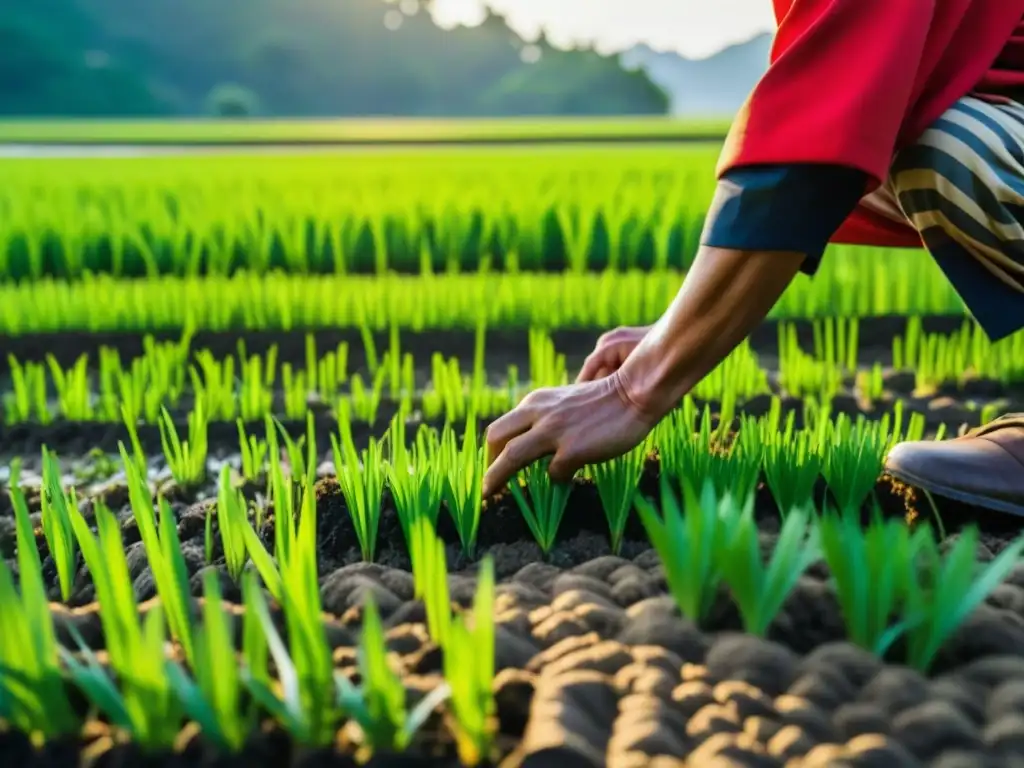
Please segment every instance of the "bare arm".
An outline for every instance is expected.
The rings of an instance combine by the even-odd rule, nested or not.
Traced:
[[[686,393],[757,326],[795,276],[805,256],[788,252],[754,252],[704,247],[699,253],[672,305],[618,370],[603,378],[562,387],[538,390],[527,396],[518,407],[493,423],[486,434],[491,463],[484,480],[485,498],[499,491],[520,470],[544,456],[553,456],[548,472],[557,480],[568,480],[582,466],[614,458],[634,448]]]
[[[805,257],[803,253],[754,252],[702,247],[679,292],[668,309],[627,359],[620,370],[621,384],[628,398],[655,423],[673,408],[690,390],[755,329],[768,313],[797,274]]]

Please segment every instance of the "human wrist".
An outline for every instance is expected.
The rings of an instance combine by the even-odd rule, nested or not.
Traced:
[[[645,338],[624,363],[617,373],[617,384],[620,394],[645,422],[653,426],[678,405],[695,382],[690,381],[691,377],[686,375],[687,361],[678,354],[678,350],[667,350],[657,339]]]

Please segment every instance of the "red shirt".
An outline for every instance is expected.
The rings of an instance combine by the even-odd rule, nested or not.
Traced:
[[[729,133],[718,166],[719,176],[734,167],[763,164],[820,163],[843,165],[863,170],[872,178],[865,195],[883,183],[895,152],[911,143],[960,98],[968,94],[993,96],[1024,85],[1024,0],[773,0],[778,26],[768,70],[739,113]],[[859,207],[833,237],[832,242],[921,247],[921,240],[909,223],[896,223]]]

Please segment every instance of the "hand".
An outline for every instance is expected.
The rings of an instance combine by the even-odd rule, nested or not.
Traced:
[[[630,393],[628,384],[618,372],[599,380],[533,391],[513,410],[492,423],[487,431],[488,458],[489,466],[483,482],[483,497],[489,498],[505,487],[517,472],[545,456],[553,456],[548,471],[554,481],[568,482],[583,465],[602,462],[626,453],[641,443],[661,417],[646,412]]]
[[[602,379],[619,369],[633,350],[647,334],[651,326],[643,327],[620,327],[602,335],[598,340],[594,350],[586,359],[576,381],[578,383]]]

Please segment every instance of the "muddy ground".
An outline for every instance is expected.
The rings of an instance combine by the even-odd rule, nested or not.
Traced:
[[[509,497],[489,501],[480,526],[479,552],[493,556],[499,581],[497,653],[498,762],[506,766],[716,766],[1024,766],[1024,565],[1020,566],[953,635],[926,676],[900,665],[900,644],[879,660],[849,643],[826,565],[817,562],[803,575],[763,639],[745,635],[732,601],[722,592],[706,622],[700,627],[682,617],[668,593],[663,569],[634,515],[618,555],[609,550],[605,519],[594,487],[580,481],[571,498],[554,550],[545,557],[533,541],[521,514]],[[371,593],[382,613],[413,702],[439,681],[442,658],[425,633],[423,605],[413,599],[410,563],[392,502],[386,495],[375,562],[362,563],[350,517],[335,481],[328,476],[317,483],[319,579],[327,633],[339,669],[354,670],[363,599]],[[355,763],[336,751],[301,751],[275,727],[252,737],[243,756],[221,757],[199,737],[184,735],[175,755],[143,755],[131,745],[113,746],[107,729],[97,723],[85,738],[35,750],[19,735],[0,731],[0,765],[72,766],[86,753],[106,768],[145,764],[176,766],[347,766]],[[886,381],[891,400],[898,396],[927,417],[930,429],[973,422],[984,402],[1003,401],[1008,410],[1021,410],[1016,389],[984,381],[914,399],[912,374],[892,371]],[[239,589],[227,574],[214,523],[214,554],[207,562],[204,537],[213,484],[185,491],[166,484],[197,602],[205,572],[216,572],[227,600],[240,601]],[[30,470],[42,442],[65,458],[85,455],[92,447],[112,452],[126,435],[117,425],[57,424],[46,427],[13,424],[0,430],[3,453],[22,456]],[[1020,519],[936,498],[944,532],[952,539],[968,523],[982,530],[979,559],[991,560],[1024,530]],[[90,486],[119,516],[136,597],[146,609],[157,593],[124,488],[115,475]],[[70,644],[72,623],[95,649],[104,645],[91,578],[80,563],[70,601],[53,605],[60,639]],[[450,731],[440,713],[429,722],[410,756],[385,758],[374,765],[455,765]],[[465,606],[472,600],[477,560],[464,557],[444,509],[438,531],[447,544],[452,599]],[[915,523],[932,520],[933,510],[909,489],[881,480],[873,496],[886,514]],[[861,361],[891,363],[891,337],[906,328],[903,319],[861,323]],[[441,351],[471,361],[472,334],[417,336],[413,353]],[[278,344],[281,361],[304,362],[303,335],[246,335],[250,354]],[[524,361],[526,335],[518,332],[503,348],[500,335],[488,335],[488,368]],[[775,547],[780,515],[767,490],[760,488],[757,507],[763,550]],[[210,425],[211,454],[233,462],[238,450],[234,423]],[[556,349],[571,349],[570,370],[589,352],[598,333],[555,334]],[[14,566],[13,520],[8,500],[0,501],[0,555]],[[348,339],[354,368],[365,366],[359,334],[318,336],[321,352]],[[201,335],[193,345],[233,355],[238,335]],[[56,570],[41,534],[36,538],[52,600],[59,601]],[[46,344],[67,365],[84,350],[86,337]],[[337,427],[326,411],[317,416],[318,453],[329,460],[329,436]],[[864,413],[865,404],[851,390],[836,400],[834,412]],[[377,424],[357,427],[357,440],[380,434],[395,407],[384,406]],[[146,453],[159,454],[159,434],[146,426],[141,434]],[[124,358],[141,351],[138,335],[116,340]],[[755,340],[755,348],[775,350],[775,329],[767,326]],[[656,467],[650,466],[642,486],[649,496],[656,492]],[[926,329],[954,332],[962,321],[945,319]],[[259,533],[268,546],[274,539],[271,513]],[[266,489],[250,483],[244,493],[258,504]],[[745,404],[748,413],[765,412],[769,397]],[[24,338],[19,356],[27,358],[35,347]],[[114,339],[88,336],[92,348]],[[799,410],[803,402],[790,398],[784,407]],[[305,424],[290,423],[289,432],[300,435]],[[174,414],[184,428],[185,411]],[[31,505],[38,524],[38,498]]]
[[[68,366],[84,353],[96,361],[100,347],[116,348],[124,361],[143,353],[143,337],[150,334],[158,341],[178,341],[181,332],[159,332],[148,334],[133,332],[95,332],[84,331],[52,334],[29,334],[0,338],[0,375],[8,372],[8,354],[21,361],[42,360],[50,353],[64,366]],[[200,331],[193,335],[192,349],[210,349],[217,359],[236,354],[238,340],[243,339],[249,354],[264,354],[272,346],[277,346],[279,363],[305,364],[305,331],[233,331]],[[458,357],[469,364],[473,359],[474,335],[473,330],[401,331],[403,350],[426,355],[435,352]],[[859,321],[859,344],[862,362],[880,362],[884,365],[891,364],[892,338],[906,332],[908,318],[904,316],[863,317]],[[487,349],[488,367],[493,370],[504,370],[503,356],[511,352],[512,362],[520,360],[526,348],[527,333],[524,329],[494,329],[487,330]],[[361,333],[355,329],[312,330],[321,354],[347,341],[352,369],[366,367]],[[557,350],[585,358],[604,329],[556,329],[550,332]],[[751,344],[755,351],[774,356],[778,347],[778,321],[768,319],[751,335]],[[922,328],[927,333],[951,334],[960,330],[964,322],[964,316],[929,316],[922,318]],[[784,321],[797,328],[799,344],[811,350],[813,342],[813,321],[796,319]],[[383,352],[388,346],[388,332],[373,333],[378,351]]]
[[[713,765],[716,757],[731,765],[1006,766],[1024,758],[1024,566],[1020,567],[952,637],[927,677],[899,665],[899,646],[883,661],[847,643],[842,618],[823,562],[809,568],[762,640],[743,634],[739,616],[724,592],[701,628],[681,617],[667,591],[663,568],[634,516],[621,553],[612,556],[595,488],[581,483],[571,498],[555,549],[545,558],[533,542],[518,510],[508,497],[493,501],[485,511],[478,545],[493,557],[500,582],[497,643],[499,740],[503,765],[649,765],[657,757],[669,765]],[[318,483],[319,582],[328,635],[339,668],[353,669],[363,599],[372,593],[388,628],[390,648],[400,657],[413,700],[439,679],[441,655],[425,635],[423,605],[413,600],[410,565],[391,501],[386,499],[375,563],[361,562],[352,526],[336,483],[330,477]],[[209,564],[203,555],[207,504],[180,492],[171,494],[194,594],[199,597],[204,571],[216,570],[227,600],[241,599],[218,550]],[[950,537],[965,523],[979,523],[983,532],[979,557],[991,560],[1019,533],[1022,521],[962,505],[942,504],[940,510]],[[102,649],[103,639],[90,578],[82,568],[67,608],[55,607],[59,638],[71,643],[66,624],[73,623],[93,648]],[[140,602],[155,598],[154,582],[124,492],[110,489],[105,500],[119,511],[135,593]],[[349,765],[345,759],[320,753],[298,756],[281,733],[254,737],[245,761],[261,765]],[[473,597],[476,561],[463,558],[454,531],[443,510],[438,532],[447,542],[453,600],[467,607]],[[438,755],[426,764],[451,764],[451,743],[442,722],[431,723],[416,748],[419,755]],[[768,492],[761,489],[757,508],[765,552],[773,548],[780,518]],[[914,497],[882,480],[875,493],[887,514],[906,516]],[[236,765],[216,761],[199,738],[166,765]],[[0,735],[0,761],[26,759],[24,742]],[[100,765],[128,765],[140,755],[122,748],[104,752]],[[45,579],[57,600],[56,571],[39,536]],[[14,556],[9,524],[0,544],[5,559]],[[39,756],[40,765],[71,765],[62,758]],[[650,466],[642,487],[653,494],[655,470]],[[269,545],[273,538],[272,514],[260,534]],[[246,494],[258,499],[260,488],[249,487]]]
[[[1003,382],[981,379],[945,384],[932,391],[918,391],[912,370],[892,370],[892,338],[906,331],[906,317],[862,319],[859,334],[859,358],[863,371],[877,363],[883,367],[883,394],[867,401],[855,375],[845,375],[840,392],[832,399],[832,413],[878,418],[891,411],[897,400],[926,418],[926,431],[932,434],[942,426],[954,434],[962,425],[977,426],[986,406],[1001,413],[1024,411],[1024,382]],[[0,461],[37,455],[43,443],[63,456],[83,455],[94,449],[116,454],[118,442],[129,438],[121,423],[64,421],[59,417],[50,424],[4,423],[0,415]],[[96,366],[101,345],[117,349],[125,363],[143,352],[141,334],[62,334],[8,338],[0,342],[0,392],[11,390],[7,352],[22,360],[42,360],[50,353],[64,366],[70,366],[84,352]],[[415,379],[418,391],[409,425],[411,431],[426,420],[419,411],[420,396],[432,377],[430,358],[434,352],[461,359],[464,376],[471,373],[475,335],[466,331],[432,331],[401,334],[401,351],[412,353],[416,364]],[[305,333],[199,333],[192,340],[192,350],[210,350],[218,360],[237,354],[239,340],[243,339],[248,355],[261,354],[276,346],[278,362],[305,368]],[[485,358],[490,386],[505,387],[509,365],[518,367],[521,384],[526,385],[530,364],[528,335],[522,331],[488,331]],[[795,411],[801,423],[805,400],[787,395],[773,372],[778,362],[777,323],[766,322],[751,339],[773,394],[781,396],[784,412]],[[348,370],[371,382],[362,337],[354,330],[316,332],[318,355],[337,348],[342,341],[349,344]],[[578,370],[601,334],[595,331],[557,331],[552,334],[556,350],[564,356],[571,377]],[[397,410],[397,403],[385,394],[374,422],[357,421],[353,426],[357,443],[364,444],[370,436],[380,436]],[[313,397],[308,406],[315,414],[319,452],[328,452],[337,425],[331,405]],[[238,451],[237,426],[232,422],[211,422],[209,432],[210,454],[219,457]],[[272,409],[295,438],[305,433],[305,421],[282,418],[284,407],[279,375]],[[171,410],[179,434],[184,436],[193,399],[189,387]],[[963,318],[933,317],[923,321],[926,332],[951,333],[961,327]],[[162,449],[156,425],[140,425],[140,438],[146,453],[157,454]],[[771,404],[771,395],[758,395],[742,403],[743,412],[753,415],[765,414]],[[797,320],[801,346],[813,349],[811,324]],[[388,348],[387,333],[374,336],[379,356]],[[263,435],[262,419],[247,426],[249,434]],[[165,333],[167,341],[178,338]]]

